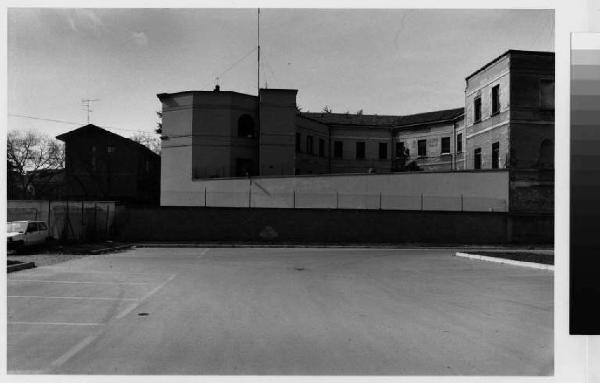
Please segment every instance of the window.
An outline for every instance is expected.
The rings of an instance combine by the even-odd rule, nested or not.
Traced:
[[[418,156],[421,157],[426,157],[427,155],[427,153],[426,140],[418,140],[417,145],[418,143]]]
[[[492,89],[492,109],[491,114],[494,115],[499,113],[500,111],[500,87],[499,85],[495,85]]]
[[[341,141],[335,141],[334,144],[334,157],[336,158],[340,158],[340,160],[343,156],[343,142]]]
[[[405,152],[405,146],[404,142],[397,142],[396,145],[396,157],[399,158],[404,157],[406,153]]]
[[[496,142],[492,144],[492,168],[495,169],[499,168],[499,142]]]
[[[244,114],[238,118],[238,137],[249,138],[254,138],[254,121],[251,116],[247,114]]]
[[[296,152],[300,152],[301,150],[301,137],[300,133],[296,133],[295,144],[295,148]]]
[[[442,137],[441,140],[441,154],[449,154],[450,152],[450,137]]]
[[[364,159],[365,157],[365,142],[356,142],[356,159]]]
[[[388,147],[387,143],[379,143],[379,159],[387,159],[387,155]]]
[[[38,231],[38,223],[34,222],[30,222],[28,225],[27,230],[28,233]]]
[[[474,99],[474,123],[476,123],[481,121],[481,97],[478,97]]]
[[[474,169],[481,169],[481,164],[482,166],[481,159],[481,148],[476,148],[474,151]]]
[[[462,133],[461,133],[457,135],[457,140],[456,145],[457,147],[456,152],[458,153],[462,153]]]
[[[114,153],[116,150],[115,146],[111,145],[108,145],[107,148],[107,153]]]
[[[555,86],[554,84],[554,80],[540,80],[540,104],[541,108],[546,109],[554,109],[554,90]]]
[[[323,139],[319,139],[319,156],[321,157],[325,157],[325,141]]]
[[[314,152],[314,147],[313,136],[308,135],[306,138],[306,153],[311,154],[315,153]]]
[[[44,222],[39,222],[38,225],[40,231],[46,230],[48,229],[46,223]]]

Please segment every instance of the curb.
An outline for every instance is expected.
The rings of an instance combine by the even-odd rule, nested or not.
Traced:
[[[15,272],[18,271],[26,269],[34,268],[36,267],[34,262],[25,262],[23,263],[15,264],[7,266],[7,273]]]
[[[182,242],[178,243],[156,242],[138,242],[131,245],[138,248],[355,248],[378,249],[424,249],[422,250],[434,249],[445,250],[443,249],[453,250],[461,248],[465,249],[463,245],[428,245],[408,244],[350,244],[346,245],[338,244],[321,244],[317,243],[313,244],[289,243],[273,244],[263,243],[188,243]],[[500,246],[487,246],[484,245],[476,247],[477,250],[504,250],[507,248]],[[517,250],[528,251],[542,251],[545,249],[535,249],[533,250],[516,248]]]
[[[456,256],[462,257],[484,261],[507,264],[517,266],[526,267],[545,270],[554,271],[554,265],[542,264],[541,263],[529,262],[517,261],[509,259],[495,257],[485,256],[474,254],[460,252],[456,252],[455,255]]]
[[[93,255],[98,254],[114,251],[129,249],[133,247],[133,245],[121,245],[119,246],[109,247],[105,248],[90,250],[89,253]]]

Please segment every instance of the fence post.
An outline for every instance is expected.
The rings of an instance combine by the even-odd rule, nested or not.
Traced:
[[[250,208],[252,207],[251,202],[251,198],[252,196],[251,191],[252,185],[251,180],[249,184],[248,195],[248,207]]]
[[[48,203],[48,213],[47,220],[48,230],[52,235],[51,218],[51,201],[49,198]]]
[[[110,218],[109,212],[110,208],[110,204],[107,204],[106,219],[106,234],[107,238],[110,238],[109,229],[109,216]]]
[[[420,200],[421,207],[421,211],[425,210],[424,209],[423,193],[421,193]]]
[[[382,210],[382,192],[380,192],[379,195],[379,210]]]
[[[98,203],[94,202],[94,239],[96,239],[97,235],[97,204]]]
[[[336,209],[339,209],[339,191],[336,190]]]
[[[293,208],[297,207],[296,206],[296,199],[295,188],[293,191]]]
[[[204,191],[204,207],[208,206],[207,205],[207,189],[205,186]]]
[[[81,225],[80,238],[78,239],[82,240],[84,236],[84,202],[82,198],[81,203]]]
[[[464,199],[463,194],[460,195],[461,207],[461,212],[465,211],[464,210]]]

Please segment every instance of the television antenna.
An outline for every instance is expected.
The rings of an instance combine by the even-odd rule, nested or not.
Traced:
[[[82,99],[81,102],[84,109],[87,113],[87,124],[91,123],[90,122],[90,116],[92,111],[94,111],[91,108],[91,103],[93,102],[100,101],[100,99]]]

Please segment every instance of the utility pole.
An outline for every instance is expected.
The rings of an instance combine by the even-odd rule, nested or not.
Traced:
[[[261,144],[260,146],[261,138],[261,132],[260,109],[261,105],[260,92],[260,7],[257,10],[257,98],[258,102],[257,115],[258,124],[257,125],[257,166],[256,164],[257,171],[257,175],[260,176],[262,175],[261,162]]]
[[[259,93],[260,89],[260,8],[258,8],[257,19],[257,90]]]
[[[87,124],[91,123],[90,122],[90,116],[92,111],[94,111],[90,108],[92,102],[99,101],[99,99],[82,99],[81,102],[84,108],[87,112]]]

